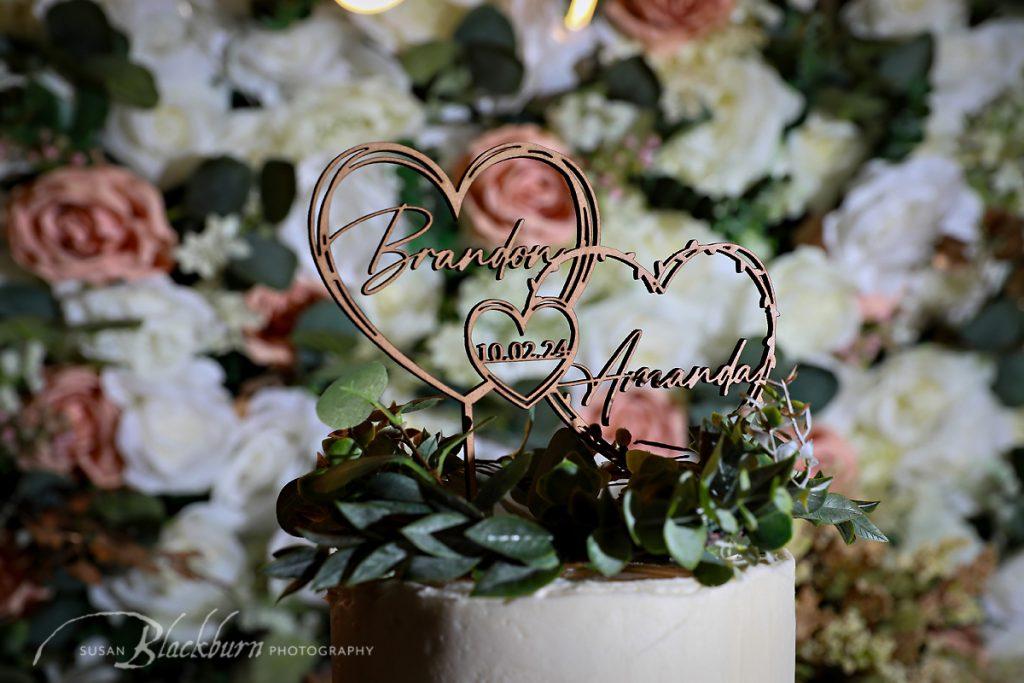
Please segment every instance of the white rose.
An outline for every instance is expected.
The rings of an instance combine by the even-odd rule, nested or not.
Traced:
[[[116,437],[118,449],[125,461],[124,478],[129,485],[148,493],[161,494],[172,493],[189,494],[202,492],[210,488],[224,471],[239,436],[239,423],[230,394],[223,385],[223,371],[217,363],[208,359],[198,359],[179,370],[174,376],[156,380],[139,376],[125,370],[107,370],[102,374],[105,393],[123,409]]]
[[[848,178],[863,157],[864,149],[859,129],[851,122],[834,118],[815,112],[808,116],[805,122],[787,134],[782,157],[776,169],[776,174],[788,176],[784,191],[785,210],[790,217],[798,217],[807,207],[818,212],[827,209],[835,199],[841,186]]]
[[[450,38],[467,11],[482,0],[405,0],[386,12],[372,15],[353,14],[350,19],[368,35],[390,52],[398,52],[407,47],[436,40],[444,40]]]
[[[658,170],[673,176],[711,196],[739,196],[770,171],[780,147],[784,128],[799,115],[803,105],[802,96],[782,80],[776,72],[759,58],[751,56],[693,62],[685,59],[662,62],[658,69],[665,86],[666,109],[680,114],[689,109],[692,116],[703,106],[710,112],[711,119],[669,139],[657,154],[655,164]]]
[[[355,295],[356,300],[374,323],[389,340],[401,347],[425,336],[436,328],[443,291],[444,277],[441,272],[424,267],[414,271],[409,271],[385,288],[370,296]]]
[[[339,154],[352,146],[370,141],[389,140],[413,136],[419,131],[423,122],[422,106],[406,89],[397,87],[387,79],[374,77],[355,82],[329,84],[302,90],[286,103],[272,112],[265,142],[268,152],[298,161],[314,155]]]
[[[909,37],[928,32],[941,33],[966,25],[968,16],[967,3],[963,0],[855,0],[843,8],[842,17],[853,33],[861,38],[896,38]]]
[[[989,582],[984,602],[990,621],[985,633],[986,651],[989,657],[999,664],[1016,666],[1018,671],[1024,671],[1024,591],[1020,590],[1024,582],[1024,552],[1019,552],[1004,562]]]
[[[62,302],[65,317],[68,323],[75,325],[139,321],[138,327],[123,329],[105,329],[85,336],[81,346],[82,351],[88,358],[126,365],[141,375],[171,375],[193,356],[218,346],[227,332],[213,309],[203,297],[193,289],[175,284],[163,275],[131,283],[81,291],[68,295]]]
[[[866,376],[864,381],[846,387],[854,396],[846,401],[851,439],[861,456],[860,464],[865,489],[879,494],[893,481],[895,471],[906,484],[906,495],[913,498],[934,487],[973,499],[986,482],[1003,476],[1005,465],[1000,457],[1017,442],[1013,415],[998,402],[990,387],[994,372],[992,363],[976,355],[951,351],[928,345],[922,345],[892,356]],[[963,515],[971,512],[970,505],[963,502]]]
[[[895,295],[902,294],[915,275],[929,265],[936,244],[944,235],[970,245],[978,239],[982,202],[966,183],[962,170],[955,162],[937,156],[919,156],[895,165],[877,161],[869,164],[840,207],[825,218],[823,240],[831,258],[854,278],[862,292]]]
[[[303,389],[270,387],[260,390],[247,402],[246,414],[239,427],[240,436],[237,445],[220,456],[225,462],[223,470],[213,485],[211,501],[237,514],[240,526],[247,529],[258,528],[269,529],[274,527],[274,502],[283,486],[289,481],[315,468],[317,452],[321,441],[329,431],[316,416],[316,399]]]
[[[574,148],[590,153],[605,144],[614,143],[622,139],[636,121],[639,113],[636,107],[629,103],[609,100],[599,92],[578,92],[564,96],[548,113],[548,120],[555,134]]]
[[[861,325],[861,320],[856,289],[849,279],[830,262],[824,251],[816,247],[803,246],[776,259],[768,269],[774,284],[781,314],[778,325],[778,339],[780,348],[793,360],[810,361],[847,347],[855,340]]]
[[[517,35],[517,48],[525,68],[524,78],[518,96],[512,99],[512,106],[524,104],[530,97],[542,96],[569,91],[578,85],[579,79],[576,67],[579,62],[592,55],[614,39],[614,33],[600,17],[582,30],[572,32],[564,27],[565,7],[560,3],[553,3],[546,0],[503,0],[499,5],[512,23]]]
[[[358,35],[343,20],[343,14],[335,7],[320,4],[310,17],[293,23],[284,29],[270,29],[254,26],[248,27],[232,39],[227,49],[226,70],[228,78],[243,92],[257,96],[265,106],[276,105],[289,99],[301,89],[318,87],[324,83],[354,80],[380,72],[398,87],[407,87],[408,80],[403,69],[391,59],[362,45]]]
[[[941,35],[936,40],[935,55],[930,74],[932,90],[929,96],[930,114],[927,124],[928,135],[935,144],[948,146],[963,129],[965,116],[975,113],[993,100],[1012,85],[1021,81],[1024,64],[1024,20],[1016,19],[989,20],[975,28]]]
[[[213,637],[222,621],[232,612],[245,604],[248,574],[245,549],[218,508],[206,503],[197,503],[184,508],[162,529],[154,558],[158,565],[157,571],[135,569],[90,589],[90,601],[100,609],[138,612],[161,623],[168,641],[206,640]],[[187,576],[167,557],[172,554],[189,554],[187,567],[197,578]],[[202,622],[215,610],[205,626]],[[170,632],[166,631],[182,615]]]
[[[329,225],[340,227],[355,219],[385,208],[398,206],[399,179],[393,167],[377,165],[355,171],[339,184],[333,200]],[[345,149],[327,154],[313,155],[302,160],[296,167],[297,190],[296,197],[288,215],[278,228],[278,235],[299,257],[300,265],[311,278],[319,279],[309,245],[308,214],[315,184],[330,161]],[[366,277],[366,269],[387,224],[385,218],[368,221],[357,228],[338,237],[334,243],[333,250],[339,270],[347,280],[361,283]]]
[[[202,157],[226,150],[223,144],[227,130],[230,96],[226,89],[205,84],[201,79],[174,79],[159,81],[159,102],[153,109],[141,109],[119,105],[112,106],[103,135],[103,144],[116,158],[153,182],[165,187],[181,181],[192,170]]]
[[[190,76],[192,80],[209,82],[216,74],[228,33],[225,22],[230,17],[220,8],[197,2],[168,2],[164,0],[99,0],[112,23],[130,36],[131,56],[159,74],[168,69],[178,69],[186,59],[192,69],[191,73],[178,71],[180,75]]]

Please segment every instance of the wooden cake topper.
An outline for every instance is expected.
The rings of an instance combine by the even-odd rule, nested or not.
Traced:
[[[456,184],[428,157],[410,148],[393,143],[372,143],[351,148],[330,162],[316,184],[308,216],[309,236],[314,262],[331,296],[360,332],[414,376],[462,405],[464,428],[472,427],[473,405],[492,390],[519,408],[529,408],[545,398],[563,421],[578,430],[599,449],[610,447],[584,422],[563,391],[582,386],[584,407],[594,399],[596,388],[607,384],[601,419],[606,427],[616,394],[638,387],[661,389],[691,388],[698,383],[717,384],[724,396],[734,384],[747,384],[747,396],[755,401],[774,366],[777,308],[774,291],[763,263],[747,249],[731,243],[702,244],[692,241],[648,269],[632,254],[601,246],[598,206],[591,185],[575,162],[552,150],[528,143],[504,144],[488,150],[472,161]],[[628,367],[631,355],[645,330],[633,330],[616,350],[609,362],[597,373],[575,362],[580,336],[574,307],[585,289],[596,263],[612,260],[626,265],[651,296],[663,295],[677,272],[698,255],[723,255],[735,262],[737,273],[745,273],[757,287],[767,326],[760,362],[753,368],[738,361],[747,340],[739,340],[729,361],[718,368],[662,369]],[[469,188],[482,174],[499,163],[523,158],[550,166],[565,180],[576,214],[576,244],[568,248],[518,243],[526,222],[521,217],[510,226],[506,243],[491,250],[470,247],[459,254],[451,250],[424,248],[410,254],[403,248],[430,231],[434,217],[428,209],[404,203],[379,209],[338,226],[331,224],[331,209],[337,189],[353,171],[382,163],[402,167],[421,175],[440,192],[453,216],[458,217]],[[391,341],[374,324],[352,295],[372,296],[387,288],[406,272],[429,266],[434,270],[464,271],[474,266],[491,269],[501,281],[509,269],[541,268],[527,283],[526,302],[521,309],[502,299],[485,299],[473,305],[464,322],[465,352],[481,381],[463,393],[425,369]],[[555,316],[563,321],[566,332],[561,338],[525,341],[476,340],[474,330],[483,315],[508,317],[522,336],[534,315]],[[388,222],[370,260],[340,268],[331,249],[338,237],[377,217]],[[546,364],[548,372],[530,388],[523,389],[502,376],[502,368],[522,363]],[[542,285],[566,263],[570,268],[558,294],[540,295]],[[467,487],[471,493],[476,483],[472,434],[465,449]],[[412,218],[421,223],[410,235],[397,235],[399,221]],[[343,272],[366,274],[361,282],[347,282]],[[649,443],[653,446],[682,450],[678,445]]]

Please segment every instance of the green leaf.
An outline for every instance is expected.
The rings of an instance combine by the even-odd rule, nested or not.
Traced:
[[[114,55],[100,55],[87,58],[82,64],[82,68],[91,81],[101,84],[111,99],[126,105],[141,108],[151,108],[156,106],[159,100],[159,95],[155,79],[150,71],[142,66],[128,61],[125,57]]]
[[[680,565],[686,569],[693,570],[703,556],[707,537],[707,529],[703,526],[695,527],[680,525],[670,519],[666,519],[664,525],[664,536],[665,544],[671,557]]]
[[[318,552],[316,547],[307,545],[295,545],[277,551],[275,559],[264,566],[262,570],[265,575],[275,578],[296,578],[302,575],[313,563]]]
[[[592,566],[603,575],[609,577],[618,574],[632,559],[632,545],[627,530],[621,526],[603,526],[595,530],[587,539],[586,545],[588,558]]]
[[[531,459],[531,452],[523,452],[511,458],[496,472],[484,482],[473,502],[479,508],[483,510],[489,510],[502,499],[522,480],[529,470]]]
[[[252,182],[252,171],[247,165],[238,160],[228,156],[221,156],[203,161],[190,177],[186,186],[184,201],[186,210],[195,218],[204,218],[208,215],[213,214],[224,216],[241,212],[247,202]]]
[[[933,42],[930,35],[924,35],[916,38],[896,43],[894,47],[890,48],[883,57],[878,69],[879,76],[891,87],[898,92],[905,92],[918,83],[926,82],[932,61],[933,49]]]
[[[369,456],[347,461],[329,468],[321,472],[308,475],[299,480],[300,484],[300,490],[305,494],[322,497],[330,497],[341,489],[355,481],[391,464],[399,464],[408,460],[405,456],[397,455],[393,456]]]
[[[626,456],[626,461],[627,469],[632,473],[638,473],[640,470],[645,460],[650,457],[657,457],[652,452],[636,449],[627,451]]]
[[[457,43],[450,41],[434,41],[413,46],[402,52],[399,58],[405,70],[416,86],[425,86],[439,74],[454,63],[459,53],[459,48]]]
[[[479,558],[458,556],[441,558],[437,557],[414,556],[410,562],[403,576],[403,580],[439,584],[453,581],[469,573],[479,562]]]
[[[739,532],[739,524],[735,517],[730,510],[722,508],[720,509],[716,509],[711,512],[717,520],[723,531],[730,534]]]
[[[347,580],[346,585],[352,586],[381,578],[407,556],[406,551],[394,543],[388,543],[379,547],[358,563]]]
[[[497,562],[489,568],[477,582],[471,595],[483,597],[514,597],[531,594],[552,581],[560,575],[562,568],[560,564],[545,568],[526,567],[502,562]]]
[[[1013,299],[1001,298],[988,303],[961,331],[962,340],[973,348],[985,351],[996,351],[1013,347],[1019,344],[1024,336],[1024,314]]]
[[[449,512],[440,512],[429,515],[402,528],[401,532],[412,544],[425,553],[441,558],[453,558],[462,556],[432,535],[436,532],[458,526],[467,522],[467,518],[461,514]]]
[[[518,92],[524,76],[525,68],[512,50],[500,46],[488,45],[473,45],[466,48],[467,59],[474,86],[487,93],[497,95],[509,95]]]
[[[791,539],[793,531],[792,517],[788,514],[779,510],[774,510],[757,518],[757,528],[749,531],[750,538],[760,549],[770,551],[783,547]]]
[[[347,547],[335,551],[327,558],[311,581],[311,588],[316,591],[334,587],[340,584],[344,575],[349,568],[357,549],[356,547]]]
[[[861,509],[853,502],[844,496],[831,492],[826,495],[822,505],[815,511],[801,516],[815,522],[837,525],[863,515]]]
[[[430,396],[409,401],[398,408],[398,414],[405,415],[433,408],[444,401],[444,397],[436,396]]]
[[[166,515],[166,511],[162,500],[146,494],[125,489],[99,492],[92,500],[91,507],[109,526],[120,527],[139,524],[150,524],[162,522]]]
[[[559,564],[552,542],[552,534],[536,523],[520,517],[508,515],[483,519],[465,532],[466,537],[483,548],[534,567],[549,568]]]
[[[399,501],[413,503],[422,503],[424,499],[417,479],[395,472],[380,472],[368,480],[365,491],[368,497],[382,499],[390,501]]]
[[[402,515],[421,515],[430,513],[431,508],[423,504],[395,501],[347,502],[339,500],[336,504],[342,514],[356,529],[363,530],[389,516]]]
[[[703,558],[693,571],[695,577],[702,585],[709,586],[718,586],[726,583],[733,578],[734,570],[729,564],[705,551]]]
[[[501,46],[514,51],[516,46],[516,36],[511,23],[501,11],[489,4],[483,4],[467,13],[454,33],[454,40],[464,45],[490,45]]]
[[[641,56],[635,56],[614,63],[605,70],[603,77],[607,90],[608,98],[630,102],[644,108],[656,109],[660,101],[662,88],[655,73]]]
[[[997,373],[993,388],[996,394],[1005,405],[1016,408],[1024,405],[1024,352],[1018,351],[1004,356],[999,360]]]
[[[386,368],[378,361],[351,368],[334,381],[325,391],[317,402],[316,411],[320,420],[333,429],[342,429],[355,427],[367,419],[375,408],[374,403],[378,401],[386,388],[388,380]]]
[[[820,367],[809,365],[800,365],[797,377],[789,386],[789,391],[792,398],[810,404],[816,412],[821,412],[833,399],[839,390],[839,383],[835,375],[828,370]]]
[[[109,111],[109,98],[103,89],[90,87],[83,85],[76,89],[75,96],[75,106],[70,134],[75,141],[84,147],[93,143],[95,134],[104,127]]]
[[[0,319],[19,317],[35,317],[47,320],[56,320],[59,315],[59,308],[56,300],[50,292],[48,288],[31,284],[13,283],[0,284]]]
[[[45,26],[51,43],[75,58],[79,59],[90,56],[110,53],[114,50],[115,40],[115,33],[102,9],[95,3],[88,0],[69,0],[54,4],[47,11],[45,17]]]
[[[277,159],[270,159],[264,163],[260,175],[260,195],[263,215],[267,222],[274,224],[283,220],[288,215],[296,195],[296,176],[294,167],[289,161]]]
[[[868,540],[880,542],[888,542],[888,537],[865,515],[853,518],[849,523],[853,526],[856,536]]]

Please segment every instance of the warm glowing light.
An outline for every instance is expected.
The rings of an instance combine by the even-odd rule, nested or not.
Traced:
[[[572,1],[565,19],[565,27],[571,31],[577,31],[586,27],[591,21],[595,11],[598,0],[572,0]]]
[[[350,11],[362,14],[374,14],[386,11],[400,4],[404,0],[335,0],[340,6]]]

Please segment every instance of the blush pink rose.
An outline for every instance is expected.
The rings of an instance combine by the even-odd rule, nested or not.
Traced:
[[[652,51],[664,52],[692,39],[701,37],[726,24],[734,7],[734,0],[610,0],[605,6],[605,13],[617,27],[629,36],[643,43]]]
[[[632,437],[631,447],[670,457],[677,456],[678,452],[669,449],[636,442],[645,441],[684,447],[688,445],[688,421],[685,411],[673,402],[666,391],[636,388],[632,388],[617,394],[613,400],[609,426],[601,425],[601,415],[606,394],[596,394],[580,414],[586,423],[600,425],[603,438],[610,442],[614,441],[618,429],[627,429]]]
[[[875,294],[861,294],[856,298],[862,318],[869,323],[886,323],[892,320],[900,305],[900,299],[897,295]]]
[[[29,185],[15,190],[8,212],[8,238],[13,258],[23,267],[50,282],[73,280],[102,284],[117,280],[134,280],[156,273],[169,271],[173,265],[172,251],[177,239],[167,220],[162,196],[155,187],[126,169],[112,166],[78,168],[68,167],[50,172]]]
[[[55,371],[50,374],[42,391],[27,404],[22,414],[22,422],[28,428],[38,431],[39,437],[34,448],[20,458],[20,465],[25,469],[43,469],[63,474],[79,470],[94,484],[101,488],[115,488],[121,486],[123,463],[114,444],[119,415],[118,407],[107,399],[103,393],[99,376],[90,369],[82,367],[70,367]]]
[[[470,220],[473,241],[492,248],[503,244],[517,221],[524,219],[517,243],[525,246],[542,245],[556,246],[576,242],[576,212],[569,186],[557,170],[541,161],[530,159],[517,159],[498,163],[487,170],[472,183],[464,203],[465,210]],[[564,143],[535,125],[510,125],[492,131],[475,140],[470,147],[466,163],[494,146],[514,142],[534,143],[568,156]]]
[[[313,280],[300,278],[296,280],[288,290],[281,291],[260,285],[249,290],[245,298],[246,306],[260,316],[263,323],[261,327],[245,331],[245,347],[247,355],[256,363],[269,366],[290,366],[294,361],[294,350],[290,337],[300,314],[313,304],[325,298],[327,294],[322,284]]]
[[[856,495],[859,479],[858,455],[854,447],[834,430],[824,426],[816,426],[810,431],[809,440],[813,442],[814,455],[820,463],[810,471],[812,475],[822,472],[827,476],[834,477],[830,490],[849,496]]]

